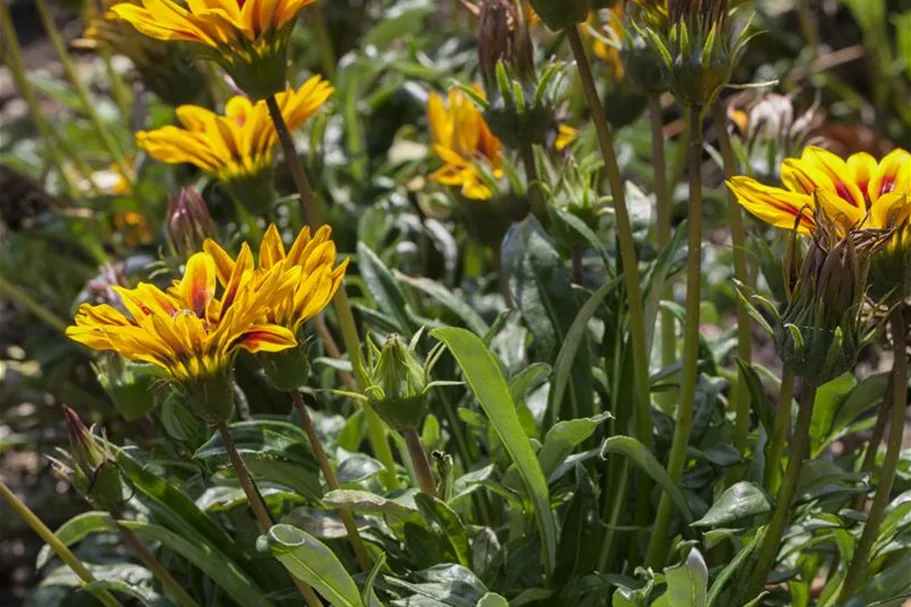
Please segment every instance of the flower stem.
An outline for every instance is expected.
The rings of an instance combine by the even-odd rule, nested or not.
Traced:
[[[873,545],[878,536],[886,508],[890,500],[901,452],[906,410],[908,402],[908,354],[906,350],[906,329],[902,308],[893,310],[891,319],[894,353],[892,387],[893,391],[889,437],[878,486],[859,542],[856,547],[841,590],[838,603],[842,603],[853,596],[855,591],[864,580]]]
[[[896,376],[890,372],[888,379],[882,404],[879,409],[876,419],[859,472],[864,475],[870,475],[874,467],[878,450],[883,438],[888,419],[892,410],[894,391],[893,384]],[[856,510],[862,510],[867,500],[867,493],[859,493],[854,502],[853,507]]]
[[[781,477],[781,469],[780,464],[790,428],[791,412],[791,403],[793,398],[795,375],[790,369],[785,368],[781,380],[781,384],[773,434],[769,447],[764,474],[764,480],[763,484],[767,493],[772,496],[777,492]]]
[[[649,374],[649,362],[644,321],[644,312],[638,268],[638,262],[629,213],[626,205],[624,185],[613,144],[613,134],[607,121],[578,29],[574,26],[566,29],[581,80],[596,129],[616,212],[617,227],[629,313],[629,329],[632,348],[637,408],[636,423],[637,437],[647,448],[652,446],[652,431]]]
[[[85,585],[97,581],[87,568],[69,549],[43,522],[35,513],[10,490],[0,478],[0,496],[9,504],[12,509],[63,561],[79,578]],[[107,607],[122,607],[121,603],[108,591],[103,589],[92,590],[93,595]]]
[[[295,150],[293,140],[282,115],[274,94],[266,99],[267,106],[279,137],[285,158],[300,195],[300,201],[305,220],[312,230],[324,225],[324,221],[317,205],[316,197],[300,159]],[[356,383],[362,392],[365,388],[367,380],[360,352],[360,340],[352,311],[345,289],[340,287],[336,293],[333,302],[338,318],[345,346],[352,364]],[[398,488],[394,458],[381,421],[375,411],[368,405],[363,405],[368,436],[377,459],[385,466],[384,484],[389,491]]]
[[[341,489],[330,463],[327,454],[317,433],[316,428],[300,392],[292,391],[291,395],[294,406],[301,420],[301,425],[306,434],[326,481],[328,488],[333,491]],[[373,565],[360,534],[350,509],[342,507],[337,510],[345,527],[360,567],[364,572],[369,572]]]
[[[671,201],[667,177],[666,154],[663,130],[663,114],[658,94],[649,95],[648,106],[651,130],[651,147],[654,176],[654,187],[656,199],[656,212],[657,226],[656,233],[658,249],[663,250],[669,245],[671,234]],[[670,366],[676,361],[676,345],[675,318],[671,310],[661,310],[660,325],[661,362],[663,369]],[[676,402],[676,390],[666,390],[657,397],[662,404],[669,408]],[[662,294],[662,300],[673,300],[673,285],[668,281]]]
[[[167,592],[183,607],[199,607],[198,604],[158,561],[148,550],[132,530],[119,523],[119,519],[122,518],[121,514],[116,508],[112,508],[109,512],[114,521],[121,536],[143,563],[159,581]]]
[[[99,138],[116,164],[122,176],[132,190],[134,183],[131,168],[127,163],[123,152],[109,131],[97,112],[87,90],[79,77],[68,53],[62,37],[54,22],[45,0],[34,0],[49,39],[56,52],[63,66],[64,70],[83,106],[84,111],[94,127]]]
[[[8,45],[7,52],[2,53],[3,62],[9,66],[17,90],[27,106],[31,120],[42,139],[49,143],[54,137],[53,132],[46,121],[26,76],[22,59],[20,46],[7,5],[4,1],[0,6],[0,30]],[[48,160],[58,174],[66,194],[71,197],[75,196],[77,190],[70,177],[64,169],[63,156],[60,149],[55,145],[46,145]],[[80,172],[90,176],[92,172],[83,170],[85,166],[79,166]],[[0,50],[4,47],[0,43]]]
[[[534,152],[532,145],[524,142],[520,147],[520,151],[526,176],[527,187],[527,191],[531,206],[532,211],[535,216],[543,225],[547,226],[548,220],[545,201],[538,174]]]
[[[36,317],[50,327],[64,334],[68,324],[55,313],[38,302],[16,285],[8,281],[0,274],[0,292],[11,300],[16,301],[25,307]]]
[[[324,74],[327,80],[334,82],[336,81],[337,72],[336,68],[337,62],[336,54],[332,42],[325,13],[321,2],[317,2],[312,5],[311,10],[314,29],[316,33],[320,51],[320,57]]]
[[[744,222],[740,206],[732,194],[728,192],[731,238],[732,236],[734,277],[743,284],[749,284],[746,255]],[[731,393],[731,399],[735,412],[735,423],[733,437],[733,444],[743,456],[746,452],[750,418],[750,399],[746,384],[738,374]],[[712,109],[715,129],[719,140],[719,146],[722,157],[725,177],[730,178],[737,174],[737,166],[725,120],[725,114],[721,103],[716,103]],[[752,322],[746,307],[740,298],[736,298],[735,305],[737,320],[737,357],[745,363],[749,364],[752,357],[752,336],[751,332]]]
[[[622,458],[617,467],[619,477],[616,484],[611,483],[616,489],[605,501],[605,510],[603,518],[606,524],[605,533],[602,543],[598,564],[597,571],[605,573],[609,572],[608,566],[612,561],[615,551],[615,540],[620,517],[626,504],[626,495],[628,486],[629,468],[629,462],[628,458]]]
[[[429,461],[416,429],[412,428],[407,428],[402,433],[405,439],[419,486],[422,492],[432,497],[437,497],[436,485],[430,465]]]
[[[789,455],[788,465],[779,491],[776,507],[761,544],[756,562],[745,586],[746,594],[742,601],[738,600],[734,604],[744,604],[760,593],[766,582],[780,548],[780,542],[790,517],[792,506],[803,461],[808,452],[810,428],[816,392],[816,387],[805,382],[800,400],[798,416]]]
[[[218,424],[218,429],[232,466],[243,489],[262,531],[267,532],[275,524],[271,514],[267,508],[264,500],[257,488],[235,446],[229,426],[225,421]],[[305,601],[309,607],[323,607],[322,602],[310,586],[292,575],[292,579]]]
[[[703,108],[696,106],[689,108],[690,135],[689,150],[689,187],[687,281],[681,392],[667,470],[672,481],[676,483],[680,481],[686,460],[688,443],[692,429],[696,390],[699,376],[698,367],[699,358],[700,330],[702,231],[702,188],[701,169]],[[662,566],[667,555],[668,531],[674,507],[668,493],[663,493],[660,502],[646,556],[646,565],[657,569]]]

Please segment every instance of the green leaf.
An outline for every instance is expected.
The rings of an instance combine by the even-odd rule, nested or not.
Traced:
[[[770,402],[758,374],[750,364],[738,358],[736,361],[740,377],[745,383],[749,392],[752,406],[768,436],[772,436],[774,432],[775,421],[775,408]]]
[[[324,503],[332,507],[346,507],[355,511],[387,515],[402,521],[422,522],[422,518],[418,510],[396,501],[382,497],[367,491],[343,490],[336,490],[327,493],[323,498]]]
[[[771,505],[762,490],[751,482],[741,481],[728,488],[717,500],[703,517],[691,525],[695,527],[723,527],[744,519],[766,513],[771,511]]]
[[[847,396],[842,400],[832,421],[829,434],[833,440],[839,436],[843,430],[847,428],[864,413],[875,406],[883,400],[891,373],[888,372],[869,376],[855,386]]]
[[[758,531],[754,535],[750,542],[740,550],[737,554],[722,570],[715,579],[709,591],[706,604],[710,607],[720,607],[720,604],[716,604],[716,601],[721,594],[727,581],[737,573],[738,569],[745,563],[757,546],[759,546],[764,536],[764,527]]]
[[[137,585],[133,585],[123,580],[111,579],[106,580],[96,580],[82,586],[85,590],[94,593],[101,591],[107,591],[122,594],[129,597],[134,600],[138,601],[144,607],[152,607],[169,604],[159,595],[148,596],[152,593],[147,589]]]
[[[650,451],[637,439],[627,436],[614,436],[605,440],[601,450],[601,457],[606,459],[609,454],[616,453],[626,455],[664,489],[678,508],[688,524],[693,522],[693,517],[685,498],[679,488],[671,479],[665,470]]]
[[[529,390],[540,385],[551,373],[551,366],[545,363],[536,362],[529,365],[514,375],[510,381],[510,393],[514,402],[519,403],[524,401],[525,397]]]
[[[269,607],[273,604],[265,598],[265,593],[238,567],[231,561],[205,544],[200,545],[158,525],[139,521],[119,521],[124,526],[133,530],[136,534],[149,540],[159,542],[182,556],[205,573],[217,584],[222,587],[233,600],[242,605],[252,607]]]
[[[394,276],[401,282],[405,283],[429,296],[442,306],[451,312],[463,322],[465,327],[480,335],[486,334],[490,328],[478,312],[462,298],[453,293],[439,282],[423,277],[412,277],[393,269]]]
[[[462,522],[456,513],[444,502],[422,492],[415,495],[415,502],[426,518],[436,523],[443,531],[445,536],[460,565],[471,567],[471,552],[467,532]]]
[[[567,227],[574,231],[591,245],[592,249],[598,252],[602,259],[605,269],[610,271],[612,264],[603,244],[596,234],[592,231],[584,221],[567,210],[557,205],[548,205],[548,211],[554,215],[558,220],[566,224]]]
[[[420,327],[409,311],[407,301],[404,294],[394,276],[378,255],[361,241],[357,247],[359,267],[363,278],[372,296],[382,312],[394,319],[397,331],[409,339]]]
[[[489,592],[480,598],[476,606],[477,607],[509,607],[509,604],[506,599],[498,594]]]
[[[284,421],[259,419],[231,424],[231,435],[239,452],[253,475],[285,485],[310,498],[319,499],[322,493],[317,464],[305,433],[296,425]],[[221,462],[228,462],[228,457],[220,434],[215,434],[193,454],[197,459],[215,459]]]
[[[810,432],[810,449],[811,457],[818,457],[828,444],[833,422],[838,411],[847,395],[853,390],[857,383],[852,373],[845,373],[839,377],[824,384],[818,388],[814,402],[813,414]]]
[[[59,527],[54,533],[57,538],[67,546],[71,546],[93,533],[112,529],[113,525],[111,517],[107,512],[91,511],[74,516]],[[41,570],[54,555],[50,546],[44,545],[39,552],[36,561],[35,568]]]
[[[512,225],[504,238],[502,248],[503,265],[507,268],[510,291],[514,300],[535,340],[535,345],[542,359],[548,362],[555,362],[562,344],[566,338],[580,309],[574,293],[570,277],[558,252],[534,217],[530,217]],[[565,400],[569,401],[568,413],[571,418],[593,415],[593,393],[591,381],[592,375],[588,349],[577,345],[570,370],[569,390],[566,399],[555,401],[548,408],[548,418],[559,419]]]
[[[497,361],[477,336],[466,330],[457,328],[434,329],[430,334],[445,344],[459,364],[469,386],[490,420],[490,424],[503,444],[511,459],[515,464],[534,506],[534,512],[541,538],[545,569],[549,572],[553,571],[556,553],[556,527],[551,508],[547,483],[530,442],[522,429],[507,384]]]
[[[336,476],[337,480],[340,484],[357,483],[365,481],[381,472],[385,469],[380,462],[371,457],[361,453],[355,453],[340,463],[336,471]]]
[[[307,533],[290,525],[280,524],[273,526],[260,540],[279,561],[297,578],[307,583],[315,589],[335,607],[365,607],[356,584],[332,550]]]
[[[707,601],[708,570],[705,562],[701,554],[697,549],[692,548],[685,561],[678,565],[668,568],[664,571],[668,587],[667,594],[670,606],[677,607],[706,607]]]
[[[608,413],[604,413],[593,417],[577,419],[559,422],[553,425],[547,433],[542,446],[538,453],[538,459],[545,477],[549,478],[557,468],[573,451],[579,445],[589,438],[602,423],[612,416]]]
[[[604,284],[596,290],[581,308],[563,338],[562,345],[554,363],[554,373],[548,400],[548,411],[555,412],[558,407],[554,403],[563,403],[564,395],[573,373],[576,354],[586,334],[588,322],[598,309],[604,300],[620,283],[621,278],[616,278]],[[552,414],[557,417],[556,413]]]
[[[868,607],[874,605],[883,605],[887,604],[898,605],[906,598],[911,595],[908,585],[908,573],[911,568],[911,555],[907,555],[884,570],[879,572],[858,592],[845,603],[844,607]]]
[[[558,587],[563,584],[575,574],[588,572],[593,564],[589,557],[597,557],[591,553],[592,543],[589,538],[596,532],[587,514],[597,510],[597,499],[594,485],[590,476],[582,465],[577,464],[575,470],[577,482],[576,489],[567,509],[563,523],[558,551],[557,567],[554,574],[554,584]]]

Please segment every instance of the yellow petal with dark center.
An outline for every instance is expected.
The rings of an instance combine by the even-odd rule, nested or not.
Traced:
[[[741,205],[751,213],[760,219],[776,227],[787,229],[794,229],[796,224],[797,229],[804,234],[810,234],[815,226],[813,219],[812,212],[814,205],[812,197],[804,194],[764,185],[751,178],[738,176],[730,179],[726,183]]]
[[[216,282],[216,270],[214,261],[209,254],[203,252],[195,254],[188,260],[184,276],[180,284],[179,290],[182,301],[187,308],[193,311],[199,316],[203,315],[210,299],[214,297]]]

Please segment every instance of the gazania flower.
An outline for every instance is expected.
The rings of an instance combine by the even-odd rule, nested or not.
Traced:
[[[592,49],[594,54],[606,63],[613,79],[619,81],[623,79],[625,74],[624,66],[620,56],[620,46],[624,42],[625,32],[623,26],[623,16],[624,12],[623,3],[619,3],[616,7],[609,9],[609,17],[607,24],[603,22],[598,11],[591,11],[588,22],[588,27],[582,30],[592,34],[593,44]]]
[[[188,260],[183,278],[166,292],[151,284],[141,283],[134,289],[113,286],[121,298],[126,314],[111,305],[81,305],[75,319],[75,325],[67,327],[67,336],[94,349],[114,351],[127,359],[156,365],[187,390],[199,414],[209,423],[217,423],[230,418],[233,405],[229,378],[234,358],[241,348],[253,352],[276,352],[296,345],[295,335],[286,328],[267,322],[269,308],[288,295],[300,272],[271,272],[252,281],[253,256],[245,244],[225,281],[221,297],[216,297],[216,262],[209,253],[198,253]]]
[[[845,161],[833,153],[811,145],[805,149],[800,158],[787,158],[782,162],[781,177],[786,189],[764,185],[749,177],[735,177],[728,181],[728,185],[746,209],[764,221],[778,227],[791,229],[800,215],[798,230],[805,234],[814,232],[816,225],[813,212],[817,201],[827,207],[828,214],[845,230],[855,227],[886,229],[896,227],[896,218],[907,217],[909,200],[911,193],[911,154],[901,149],[894,150],[877,163],[873,157],[865,153],[854,154]]]
[[[259,264],[256,270],[256,281],[275,272],[285,273],[299,269],[299,278],[284,298],[275,297],[265,315],[269,323],[283,327],[296,334],[303,323],[319,313],[330,301],[341,284],[348,262],[348,258],[335,266],[336,248],[331,238],[331,227],[323,226],[311,237],[309,226],[305,227],[298,235],[291,247],[286,251],[277,227],[272,223],[264,235],[259,254]],[[240,257],[235,261],[215,240],[207,239],[204,244],[204,249],[214,260],[218,279],[223,284],[228,284],[236,270]]]
[[[490,200],[495,192],[491,182],[502,177],[501,142],[493,135],[479,110],[468,96],[458,89],[451,89],[446,105],[442,97],[435,92],[430,95],[427,109],[434,150],[444,166],[431,174],[431,179],[445,185],[459,186],[464,197],[477,200]]]
[[[324,226],[311,237],[309,227],[302,229],[287,253],[277,228],[273,223],[266,231],[259,253],[259,266],[255,271],[254,282],[275,273],[295,272],[300,276],[293,288],[283,297],[277,298],[265,316],[269,323],[283,327],[298,337],[303,324],[322,310],[331,300],[340,286],[348,263],[347,259],[335,266],[336,249],[331,237],[331,228]],[[265,352],[256,356],[266,376],[277,390],[288,391],[296,390],[306,379],[309,369],[309,360],[306,346],[299,342],[297,347],[277,352]],[[237,262],[213,240],[209,239],[204,244],[204,248],[215,261],[219,280],[224,283],[236,272]]]
[[[257,176],[272,165],[273,149],[279,140],[264,101],[254,103],[244,96],[235,96],[227,102],[224,116],[217,114],[206,108],[192,105],[184,105],[177,108],[177,117],[182,126],[167,126],[151,131],[142,131],[136,134],[137,145],[156,159],[170,163],[189,163],[227,183]],[[289,130],[295,130],[317,111],[333,92],[333,87],[319,76],[313,76],[296,91],[289,90],[275,96]]]
[[[169,41],[185,41],[198,45],[206,56],[218,62],[232,77],[242,89],[256,99],[263,99],[284,89],[285,85],[285,59],[288,40],[299,12],[314,0],[187,0],[186,5],[170,0],[141,0],[141,6],[125,3],[115,5],[112,10],[117,16],[128,21],[138,30],[149,37]]]

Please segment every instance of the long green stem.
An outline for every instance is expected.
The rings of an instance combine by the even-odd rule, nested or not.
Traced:
[[[263,498],[250,475],[234,443],[229,426],[226,422],[222,422],[217,427],[232,466],[243,489],[256,519],[261,529],[264,533],[269,531],[274,524],[272,516],[267,507]],[[292,575],[292,580],[309,607],[324,607],[316,592],[308,585]]]
[[[733,250],[734,277],[743,284],[749,284],[747,265],[744,222],[740,206],[733,195],[728,193],[730,226]],[[742,455],[746,452],[750,418],[750,397],[745,382],[738,376],[732,388],[731,397],[735,413],[735,424],[733,436],[733,444]],[[725,177],[729,179],[737,174],[737,165],[727,128],[724,110],[720,103],[716,103],[712,109],[715,129],[719,140],[719,145],[723,161]],[[752,336],[751,332],[752,322],[746,307],[740,299],[736,298],[735,305],[737,320],[737,357],[745,363],[750,364],[752,356]]]
[[[314,230],[325,224],[317,204],[316,197],[294,145],[291,135],[274,95],[266,99],[267,107],[279,137],[285,159],[291,171],[293,179],[300,195],[300,202],[305,221]],[[362,392],[367,388],[367,381],[360,350],[361,344],[351,307],[345,289],[341,287],[336,293],[333,302],[337,315],[345,346],[351,361],[356,383]],[[394,457],[386,436],[382,421],[369,405],[362,404],[367,428],[367,433],[377,459],[384,465],[385,471],[383,475],[384,484],[389,491],[398,488]]]
[[[629,329],[633,355],[634,376],[636,391],[637,413],[636,417],[637,437],[649,449],[652,444],[652,432],[648,346],[646,339],[644,312],[638,269],[638,262],[629,213],[626,203],[624,185],[613,144],[613,134],[607,121],[578,29],[573,27],[565,29],[577,64],[579,76],[586,94],[602,153],[616,213],[617,228],[629,314]]]
[[[87,568],[51,530],[41,520],[35,513],[10,490],[0,478],[0,498],[7,502],[12,509],[54,552],[79,578],[86,585],[97,581]],[[97,598],[107,607],[122,607],[121,603],[107,590],[99,589],[91,592]]]
[[[880,482],[875,494],[860,540],[856,547],[840,593],[839,603],[851,598],[865,578],[873,544],[877,539],[886,508],[891,498],[891,493],[901,452],[906,410],[908,402],[908,355],[906,349],[906,328],[902,309],[898,308],[892,312],[891,322],[894,348],[893,377],[892,385],[893,391],[892,411],[888,443],[880,475]]]
[[[619,523],[621,515],[626,504],[626,495],[628,487],[629,467],[630,467],[628,458],[624,458],[618,464],[619,469],[617,482],[610,485],[615,488],[614,493],[605,500],[605,510],[603,517],[606,525],[605,534],[602,542],[597,571],[609,574],[608,566],[614,557],[616,542],[617,527]]]
[[[3,61],[9,66],[17,90],[27,106],[30,117],[43,140],[48,144],[53,138],[53,132],[44,118],[34,94],[26,76],[19,43],[8,7],[4,1],[0,5],[0,28],[7,45],[7,50],[3,55]],[[46,145],[48,159],[58,174],[66,194],[75,197],[76,189],[70,177],[65,170],[61,151],[54,145]]]
[[[306,433],[312,449],[316,457],[329,489],[333,491],[341,489],[330,463],[329,459],[320,439],[313,421],[305,404],[302,395],[295,390],[291,395],[294,406],[301,420],[302,427]],[[337,510],[346,529],[348,538],[351,543],[360,567],[364,572],[369,572],[373,565],[372,561],[361,537],[351,510],[343,507]]]
[[[57,54],[63,66],[64,70],[83,106],[84,111],[94,127],[98,136],[118,167],[123,177],[132,189],[134,183],[131,168],[127,163],[123,152],[99,116],[91,99],[73,64],[60,33],[47,6],[46,0],[34,0],[49,39]]]
[[[735,604],[745,604],[762,591],[779,551],[781,539],[789,521],[803,459],[808,453],[810,427],[817,387],[810,385],[805,385],[800,399],[798,416],[790,449],[788,465],[778,495],[776,507],[760,548],[756,562],[745,586],[745,594]]]
[[[651,158],[654,174],[654,188],[656,199],[656,237],[659,250],[663,250],[669,245],[671,234],[671,199],[668,187],[666,157],[663,129],[663,115],[659,95],[654,94],[649,97],[648,106],[651,130]],[[670,366],[676,361],[676,344],[675,317],[671,311],[663,309],[660,318],[660,332],[661,362],[663,369]],[[676,390],[667,390],[658,395],[659,402],[668,409],[676,400]],[[673,300],[673,285],[669,280],[663,290],[662,299]]]
[[[10,282],[0,275],[0,292],[6,297],[21,304],[25,307],[36,317],[50,327],[64,334],[68,323],[56,314],[35,300],[16,285]]]
[[[160,583],[165,590],[183,607],[199,607],[198,604],[158,561],[149,551],[132,530],[122,525],[118,522],[121,516],[115,507],[109,512],[116,524],[121,536],[143,563]]]
[[[432,497],[437,497],[436,485],[427,455],[417,431],[413,428],[407,428],[402,433],[405,439],[416,477],[421,491]]]
[[[768,495],[774,495],[778,489],[781,478],[781,461],[790,428],[791,408],[795,378],[794,372],[786,368],[782,376],[778,404],[776,412],[775,424],[768,451],[764,473],[764,486]]]
[[[693,424],[693,414],[698,376],[700,330],[702,231],[702,189],[701,168],[703,107],[689,107],[690,136],[689,151],[690,156],[689,185],[687,281],[682,374],[680,399],[668,465],[668,474],[675,483],[680,481],[686,460],[687,448]],[[657,569],[662,566],[666,557],[669,526],[674,507],[668,494],[663,493],[660,502],[646,556],[646,565]]]
[[[316,32],[320,51],[320,57],[323,70],[326,79],[332,82],[336,81],[337,69],[336,71],[337,60],[335,51],[333,47],[327,21],[323,7],[321,2],[317,2],[312,5],[310,9],[313,20],[313,25]]]

